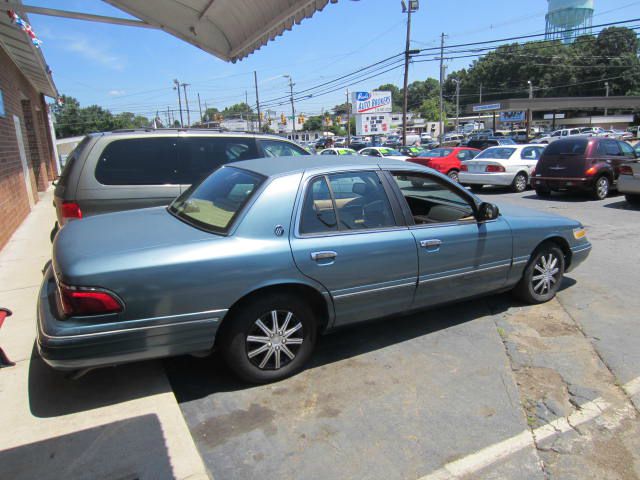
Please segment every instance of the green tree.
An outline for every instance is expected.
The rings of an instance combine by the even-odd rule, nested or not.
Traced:
[[[332,110],[335,115],[339,115],[346,116],[349,111],[350,104],[348,103],[344,103],[339,105],[334,106]]]
[[[306,131],[315,131],[322,130],[323,125],[322,118],[321,116],[312,116],[307,119],[303,125],[303,130]]]
[[[223,116],[237,115],[240,114],[244,115],[253,113],[253,111],[249,105],[243,102],[241,103],[235,104],[229,107],[225,107],[222,112]]]
[[[215,119],[215,115],[220,113],[220,112],[217,108],[213,107],[208,107],[203,114],[202,118],[202,122],[214,121]]]
[[[401,91],[396,85],[392,84],[384,84],[379,86],[376,90],[386,91],[390,91],[392,95],[392,105],[393,111],[402,111],[403,105],[403,96]]]
[[[440,111],[439,98],[432,97],[423,101],[420,107],[420,111],[421,117],[427,121],[431,122],[435,122],[440,121]],[[443,121],[446,121],[447,117],[447,113],[445,109],[443,117]]]

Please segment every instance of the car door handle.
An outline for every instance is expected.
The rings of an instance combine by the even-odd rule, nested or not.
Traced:
[[[421,240],[419,245],[423,248],[439,248],[442,243],[442,241],[438,239],[430,239],[426,240]]]
[[[333,251],[321,251],[317,252],[312,252],[311,255],[312,260],[316,261],[330,259],[334,259],[337,257],[337,253]]]

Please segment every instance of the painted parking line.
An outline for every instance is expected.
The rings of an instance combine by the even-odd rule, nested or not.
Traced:
[[[449,463],[428,475],[422,477],[417,480],[439,480],[454,479],[477,472],[522,450],[529,447],[535,447],[534,438],[536,442],[540,442],[553,436],[561,434],[571,430],[577,426],[590,421],[600,416],[607,410],[611,408],[611,404],[600,398],[580,405],[580,409],[566,417],[559,418],[532,431],[526,430],[510,438],[487,447],[467,456]],[[630,395],[640,392],[640,376],[621,387]],[[630,406],[615,411],[619,419],[635,415],[635,410]]]

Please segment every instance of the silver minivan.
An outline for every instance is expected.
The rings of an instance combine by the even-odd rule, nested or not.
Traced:
[[[306,150],[292,142],[274,135],[252,134],[190,129],[160,129],[156,130],[131,130],[99,133],[87,135],[69,156],[62,174],[55,183],[54,202],[58,218],[51,235],[52,241],[60,227],[70,220],[110,212],[166,205],[185,190],[223,164],[255,158],[310,155]]]

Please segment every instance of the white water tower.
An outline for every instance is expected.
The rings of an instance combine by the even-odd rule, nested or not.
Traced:
[[[548,0],[548,12],[546,15],[546,24],[545,39],[550,40],[560,40],[564,43],[569,43],[579,36],[584,35],[592,34],[592,22],[594,10],[594,0]]]

